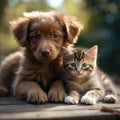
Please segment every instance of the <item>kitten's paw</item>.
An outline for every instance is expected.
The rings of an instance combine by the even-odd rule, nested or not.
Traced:
[[[106,95],[104,98],[104,102],[109,103],[115,103],[117,100],[116,96],[112,95]]]
[[[95,98],[87,95],[86,95],[82,97],[81,102],[81,103],[89,105],[93,105],[97,103],[95,102],[97,102]]]
[[[63,101],[67,104],[78,104],[79,102],[79,100],[77,100],[73,97],[72,96],[68,96],[64,98],[66,99]]]

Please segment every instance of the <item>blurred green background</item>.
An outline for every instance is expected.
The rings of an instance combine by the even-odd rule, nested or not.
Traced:
[[[67,12],[69,14],[77,17],[78,21],[79,21],[84,25],[84,29],[81,33],[79,37],[78,43],[76,45],[84,46],[87,47],[91,47],[96,44],[99,46],[98,63],[98,64],[102,69],[108,73],[113,74],[120,74],[120,0],[0,0],[0,59],[2,60],[3,57],[8,54],[18,49],[19,48],[10,30],[9,20],[10,21],[16,19],[21,16],[23,12],[28,12],[37,10],[41,11],[45,11],[54,10]]]

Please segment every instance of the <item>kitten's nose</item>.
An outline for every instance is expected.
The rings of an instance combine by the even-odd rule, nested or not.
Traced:
[[[80,69],[76,69],[76,72],[79,74],[81,74],[81,70]]]
[[[50,52],[50,51],[45,49],[41,49],[43,50],[40,50],[42,56],[47,58],[48,56],[49,58]]]

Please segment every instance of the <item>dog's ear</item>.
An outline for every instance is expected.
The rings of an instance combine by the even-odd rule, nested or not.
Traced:
[[[63,20],[66,28],[67,36],[67,41],[65,42],[65,46],[67,46],[67,44],[73,44],[77,42],[77,39],[80,33],[83,28],[83,25],[81,23],[77,22],[75,18],[73,17],[64,16]]]
[[[19,18],[18,20],[12,21],[10,22],[12,30],[13,33],[15,37],[21,46],[25,46],[27,41],[27,32],[29,23],[29,19],[27,18]]]

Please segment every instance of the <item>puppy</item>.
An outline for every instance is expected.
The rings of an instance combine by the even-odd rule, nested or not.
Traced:
[[[0,78],[0,96],[2,96],[7,95],[11,82],[13,86],[13,93],[17,98],[21,98],[32,103],[45,103],[49,101],[52,102],[63,102],[66,95],[61,79],[62,74],[63,70],[62,46],[69,46],[70,44],[74,44],[77,40],[77,38],[82,28],[83,28],[81,24],[76,21],[73,17],[65,15],[65,14],[53,11],[49,12],[38,12],[24,13],[24,17],[20,18],[17,20],[11,22],[12,30],[12,31],[20,46],[24,48],[23,52],[21,52],[15,53],[7,58],[1,63]],[[12,79],[14,79],[13,83],[12,83]],[[3,73],[4,70],[4,75]]]

